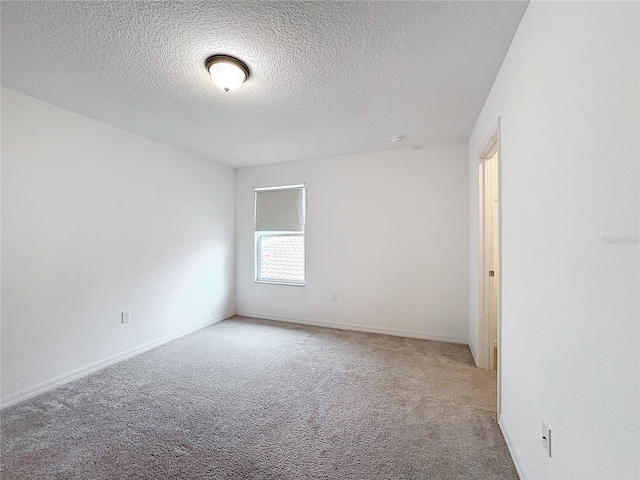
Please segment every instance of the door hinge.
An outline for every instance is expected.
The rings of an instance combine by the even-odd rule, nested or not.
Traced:
[[[494,277],[495,275],[495,271],[493,270],[489,270],[489,277]]]

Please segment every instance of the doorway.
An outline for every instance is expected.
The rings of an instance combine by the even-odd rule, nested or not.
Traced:
[[[499,121],[488,138],[479,156],[479,243],[478,247],[479,273],[479,366],[485,369],[497,371],[498,389],[498,415],[500,411],[501,347],[501,195],[501,182],[500,167],[501,161],[499,135]]]

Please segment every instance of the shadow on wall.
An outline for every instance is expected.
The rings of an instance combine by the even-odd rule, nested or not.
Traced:
[[[233,314],[233,305],[226,299],[233,298],[233,282],[229,282],[229,278],[233,278],[234,267],[233,256],[226,254],[230,247],[219,242],[212,242],[196,252],[186,257],[176,270],[179,274],[178,278],[169,275],[169,281],[173,283],[170,294],[160,308],[160,317],[165,319],[176,318],[190,318],[209,319],[219,315],[221,310]]]

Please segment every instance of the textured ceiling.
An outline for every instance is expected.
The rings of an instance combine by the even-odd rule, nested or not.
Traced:
[[[148,2],[139,1],[1,2],[1,85],[93,118],[236,167],[446,142],[467,140],[526,7],[526,2]],[[217,52],[239,57],[251,67],[252,77],[238,90],[225,94],[214,86],[203,65],[206,58]],[[407,136],[403,142],[392,145],[389,138],[397,133]]]

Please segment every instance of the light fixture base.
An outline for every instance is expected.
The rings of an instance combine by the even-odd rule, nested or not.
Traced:
[[[207,71],[209,71],[210,67],[214,64],[220,62],[225,62],[232,63],[236,65],[243,70],[248,80],[250,76],[250,71],[248,66],[243,62],[237,58],[229,55],[216,54],[208,57],[205,63]]]

